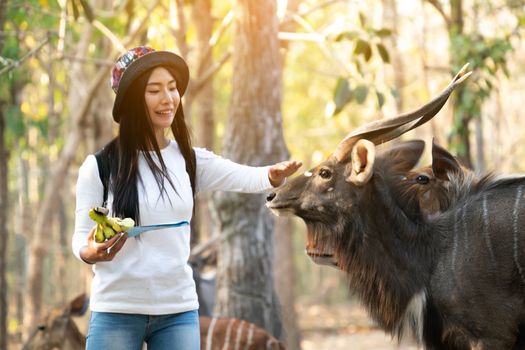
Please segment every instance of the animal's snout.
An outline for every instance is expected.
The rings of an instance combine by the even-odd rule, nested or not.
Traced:
[[[277,193],[273,192],[269,194],[268,194],[266,198],[266,200],[269,202],[273,200],[271,199],[274,199],[276,195],[276,194]]]

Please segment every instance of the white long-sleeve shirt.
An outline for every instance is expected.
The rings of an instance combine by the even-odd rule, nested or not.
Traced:
[[[190,226],[177,227],[148,232],[128,239],[112,261],[93,264],[94,277],[92,282],[90,308],[94,311],[157,315],[183,312],[199,308],[191,269],[187,263],[190,252]],[[141,225],[183,221],[190,221],[192,216],[193,200],[189,176],[186,171],[184,159],[176,142],[172,140],[168,147],[162,149],[161,153],[175,188],[165,181],[166,192],[161,198],[159,188],[142,154],[139,157],[139,170],[142,181],[138,185],[138,193]],[[272,188],[268,176],[268,167],[252,167],[238,164],[220,157],[204,149],[194,148],[196,156],[196,190],[200,192],[217,190],[241,192],[260,192]],[[103,198],[103,186],[99,176],[95,155],[89,155],[80,168],[76,190],[75,230],[72,242],[73,253],[80,259],[79,253],[81,248],[87,244],[87,235],[95,224],[88,216],[89,208],[100,206]],[[113,197],[111,191],[108,196],[108,208],[112,208]]]

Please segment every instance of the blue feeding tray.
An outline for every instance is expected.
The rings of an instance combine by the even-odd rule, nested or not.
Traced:
[[[189,221],[180,221],[180,222],[149,225],[139,226],[133,227],[127,230],[128,237],[133,237],[145,232],[162,229],[166,228],[179,227],[189,225]]]

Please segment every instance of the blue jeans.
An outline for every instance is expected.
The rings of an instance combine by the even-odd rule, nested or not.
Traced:
[[[148,346],[148,350],[200,350],[200,335],[198,311],[194,310],[177,314],[157,315],[124,314],[120,313],[92,312],[88,330],[86,350],[141,350],[144,341]]]

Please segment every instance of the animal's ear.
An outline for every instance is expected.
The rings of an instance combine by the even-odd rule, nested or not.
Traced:
[[[404,173],[413,169],[418,162],[424,150],[425,142],[421,140],[413,140],[400,142],[381,152],[380,157],[388,164],[387,167],[391,171]]]
[[[350,176],[347,177],[347,180],[357,186],[361,186],[367,183],[373,175],[373,167],[375,159],[375,147],[373,143],[364,139],[360,139],[354,146],[351,153],[351,161],[346,167],[351,167],[350,172]]]
[[[452,172],[452,173],[461,171],[461,167],[459,163],[454,156],[450,154],[447,150],[442,147],[433,139],[432,150],[432,169],[436,177],[441,180],[449,181],[448,173]]]
[[[89,299],[87,295],[83,293],[72,300],[69,305],[69,312],[71,315],[78,316],[82,316],[85,312],[87,308],[89,303]]]

